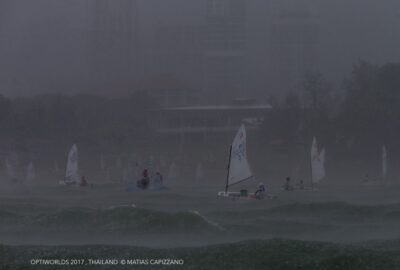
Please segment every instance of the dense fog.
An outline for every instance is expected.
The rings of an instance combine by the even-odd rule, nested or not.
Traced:
[[[161,258],[176,259],[179,264],[167,269],[391,269],[399,269],[400,157],[400,1],[367,0],[69,0],[0,0],[0,269],[40,269],[49,259],[78,264],[74,269],[102,266],[104,270],[119,268],[104,261],[110,259],[123,269],[130,269],[125,260],[136,259],[147,269],[161,269],[145,260]]]

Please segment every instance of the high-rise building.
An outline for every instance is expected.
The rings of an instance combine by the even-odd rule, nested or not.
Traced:
[[[296,89],[306,73],[312,71],[318,70],[319,48],[319,31],[318,14],[316,8],[317,5],[313,4],[313,0],[270,0],[270,29],[269,42],[270,46],[269,51],[270,58],[268,60],[270,64],[270,83],[274,88],[280,92],[285,93]]]
[[[89,63],[91,63],[91,71],[93,71],[97,79],[102,82],[105,87],[108,85],[121,88],[121,91],[134,87],[136,73],[134,64],[137,64],[137,46],[138,42],[137,33],[137,11],[136,0],[88,0],[87,4],[88,16],[88,49]]]
[[[199,101],[203,76],[203,67],[202,63],[203,59],[201,26],[195,25],[169,25],[161,24],[155,29],[152,44],[146,53],[146,71],[147,77],[152,77],[155,81],[159,81],[163,82],[159,84],[151,83],[154,89],[149,89],[149,84],[141,85],[142,88],[149,91],[159,97],[160,104],[165,106],[192,105]],[[144,82],[148,82],[150,78],[145,78]],[[164,81],[169,81],[165,84]]]
[[[206,24],[204,44],[204,81],[203,88],[208,101],[210,97],[214,98],[214,103],[223,103],[235,97],[241,97],[245,95],[246,77],[245,59],[246,47],[246,15],[245,0],[206,0]]]

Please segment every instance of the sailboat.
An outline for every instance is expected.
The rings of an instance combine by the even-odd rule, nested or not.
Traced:
[[[79,183],[79,178],[78,153],[78,149],[76,144],[74,144],[71,149],[68,155],[66,171],[64,181],[60,181],[60,184],[69,185],[73,185]]]
[[[326,175],[325,168],[325,151],[324,147],[319,153],[318,148],[318,146],[316,138],[314,136],[313,141],[311,148],[311,179],[312,187],[313,185],[318,183],[323,179],[324,179]]]
[[[245,190],[238,192],[230,192],[228,191],[230,187],[239,183],[252,179],[253,175],[247,159],[246,144],[246,132],[245,127],[243,124],[239,129],[236,135],[230,148],[229,155],[229,161],[225,190],[218,193],[218,197],[251,197]]]

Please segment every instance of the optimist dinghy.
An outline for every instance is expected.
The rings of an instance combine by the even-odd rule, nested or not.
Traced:
[[[71,149],[68,155],[67,163],[66,172],[64,180],[59,182],[59,184],[64,185],[74,185],[79,183],[79,176],[78,149],[76,144],[74,144]]]
[[[262,192],[258,194],[250,193],[246,190],[242,190],[238,192],[227,191],[231,186],[253,179],[254,179],[250,166],[247,159],[246,134],[245,126],[243,124],[239,129],[236,135],[230,148],[229,155],[229,162],[227,175],[226,182],[225,191],[218,192],[218,197],[227,198],[237,198],[258,199],[262,199],[266,192]],[[276,196],[267,196],[273,198]]]

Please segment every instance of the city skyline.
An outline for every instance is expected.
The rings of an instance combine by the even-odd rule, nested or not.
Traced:
[[[41,0],[32,5],[22,1],[14,2],[6,1],[2,4],[10,10],[2,20],[1,35],[3,40],[0,52],[3,61],[0,87],[7,96],[17,96],[44,93],[76,93],[109,94],[118,91],[122,94],[145,87],[143,83],[154,77],[167,75],[180,82],[185,88],[195,92],[207,93],[207,73],[213,65],[207,65],[207,55],[210,51],[206,44],[211,32],[205,30],[211,25],[207,13],[206,1],[190,2],[176,1],[167,3],[138,1],[136,20],[128,11],[133,7],[117,9],[116,3],[128,5],[134,2],[118,1],[108,7],[110,14],[99,15],[99,11],[89,4],[96,2],[98,6],[102,1],[76,1],[51,3]],[[364,10],[355,16],[359,1],[345,2],[341,1],[325,5],[309,0],[300,2],[307,3],[306,8],[312,10],[312,20],[307,18],[291,20],[285,5],[301,10],[290,1],[270,1],[247,1],[245,11],[253,16],[245,16],[243,40],[245,47],[240,54],[244,64],[234,64],[230,66],[242,69],[238,74],[244,74],[243,84],[234,96],[242,96],[243,92],[251,97],[264,98],[270,94],[281,95],[296,89],[296,83],[304,71],[315,70],[323,73],[334,86],[339,87],[345,75],[359,59],[379,64],[395,57],[400,38],[392,26],[399,21],[398,15],[399,3],[388,1],[391,5],[373,9],[373,1],[364,1]],[[192,40],[183,38],[180,46],[187,46],[185,52],[177,50],[164,48],[159,43],[162,30],[182,36],[192,33]],[[95,25],[89,15],[96,14],[107,23],[107,16],[117,18],[118,24],[108,23],[101,32],[92,31],[101,24],[99,19]],[[117,38],[111,38],[113,47],[103,42],[107,37],[106,32],[115,32],[131,23],[131,30],[122,30]],[[227,87],[220,92],[227,93],[235,92],[228,79],[224,79]],[[388,40],[385,50],[376,50],[379,44]],[[29,5],[32,9],[28,13],[23,7]],[[192,48],[193,39],[201,40]],[[287,42],[297,36],[298,41]],[[161,54],[165,59],[162,67]],[[375,19],[362,24],[369,18]],[[307,43],[306,35],[312,42]],[[175,7],[180,6],[179,12]]]

